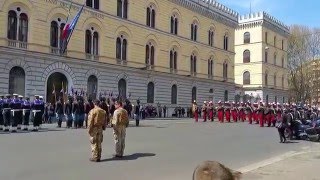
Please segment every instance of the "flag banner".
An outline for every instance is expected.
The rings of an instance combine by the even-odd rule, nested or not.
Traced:
[[[68,44],[71,38],[73,32],[76,26],[82,12],[84,7],[84,3],[76,15],[72,20],[71,22],[67,22],[67,23],[64,27],[63,32],[62,30],[61,41],[62,42],[61,49],[61,53],[64,54]]]
[[[53,83],[53,89],[52,94],[55,94],[55,85]]]

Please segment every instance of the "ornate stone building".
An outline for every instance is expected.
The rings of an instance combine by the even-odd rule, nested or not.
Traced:
[[[280,103],[287,102],[288,98],[288,87],[287,50],[287,44],[289,33],[289,28],[278,20],[264,12],[257,13],[254,13],[242,16],[239,16],[239,25],[235,32],[235,50],[236,54],[235,59],[235,83],[243,86],[243,92],[237,96],[242,97],[246,100],[256,101],[273,102],[278,102]]]
[[[214,1],[184,0],[86,0],[86,5],[71,39],[66,53],[62,55],[59,50],[61,31],[65,25],[69,6],[72,18],[80,8],[84,0],[74,0],[72,5],[66,0],[0,0],[0,25],[2,29],[0,33],[0,93],[18,93],[25,96],[43,95],[48,102],[53,98],[53,90],[58,91],[84,90],[89,96],[96,97],[100,92],[116,96],[127,97],[134,101],[139,98],[144,103],[154,104],[158,103],[173,107],[178,106],[189,106],[193,98],[200,102],[206,100],[233,100],[235,91],[234,76],[234,34],[238,19],[238,14],[230,9]]]

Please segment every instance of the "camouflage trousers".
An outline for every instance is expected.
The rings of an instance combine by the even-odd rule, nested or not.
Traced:
[[[115,143],[115,147],[116,155],[121,156],[123,156],[124,152],[125,144],[126,128],[125,126],[113,126],[113,134]]]
[[[91,148],[92,154],[92,158],[97,159],[101,159],[102,148],[103,136],[103,130],[98,128],[95,128],[93,131],[92,136],[90,138]]]

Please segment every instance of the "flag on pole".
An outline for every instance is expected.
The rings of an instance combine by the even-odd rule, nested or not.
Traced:
[[[68,44],[71,38],[73,32],[76,26],[81,14],[83,10],[83,8],[85,4],[84,3],[76,15],[72,20],[71,22],[67,22],[67,23],[64,27],[64,28],[62,32],[61,40],[62,44],[61,49],[61,53],[64,54]]]
[[[53,83],[53,89],[52,94],[55,94],[55,85]]]
[[[60,92],[60,93],[64,94],[64,85],[62,81],[62,88]]]

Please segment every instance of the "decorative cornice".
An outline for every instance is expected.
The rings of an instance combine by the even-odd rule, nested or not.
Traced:
[[[176,4],[186,8],[199,14],[214,20],[231,27],[236,28],[238,25],[238,18],[239,14],[231,9],[213,0],[168,0]]]
[[[259,25],[262,25],[286,37],[288,37],[290,33],[290,28],[282,22],[265,12],[256,12],[258,13],[253,13],[245,15],[239,16],[238,23],[239,21],[239,24],[238,28],[242,28]]]

